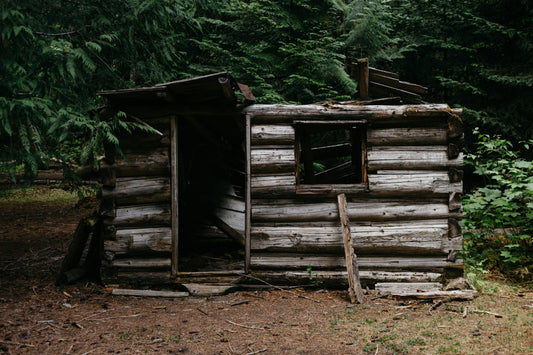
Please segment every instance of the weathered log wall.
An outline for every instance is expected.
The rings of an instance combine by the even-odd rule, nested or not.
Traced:
[[[150,273],[156,270],[159,276],[164,275],[170,276],[172,243],[171,212],[171,180],[169,155],[170,139],[170,117],[147,120],[145,121],[164,135],[136,133],[135,137],[128,135],[120,136],[121,150],[125,153],[124,158],[109,152],[100,163],[103,187],[101,213],[104,217],[103,264],[102,273],[103,281],[107,283],[116,283],[124,280],[120,276],[144,275],[145,279],[150,279]]]
[[[119,137],[121,150],[124,156],[109,151],[100,163],[103,189],[100,214],[104,217],[102,278],[105,283],[140,282],[152,283],[168,282],[178,270],[178,243],[190,249],[205,249],[206,245],[214,250],[234,241],[244,245],[244,218],[245,208],[243,198],[237,195],[234,187],[229,180],[228,172],[220,172],[234,161],[229,161],[227,152],[213,145],[218,143],[204,121],[191,117],[182,117],[179,124],[174,125],[174,121],[181,118],[167,116],[143,120],[162,134],[136,133]],[[218,152],[207,156],[200,150],[209,145]],[[180,125],[188,128],[188,132],[178,133]],[[184,209],[178,212],[180,204]],[[221,175],[212,175],[213,171]]]
[[[245,110],[251,121],[251,254],[250,267],[267,275],[291,278],[299,276],[305,278],[307,273],[295,271],[310,268],[320,270],[338,270],[344,268],[342,234],[335,197],[339,193],[345,193],[348,198],[347,212],[352,224],[353,244],[359,258],[362,278],[375,282],[381,279],[415,280],[433,279],[448,267],[460,267],[462,260],[456,260],[455,255],[462,245],[462,238],[457,220],[461,218],[462,169],[463,157],[461,151],[462,126],[458,114],[444,105],[389,106],[328,106],[254,105]],[[366,161],[367,181],[359,185],[299,185],[297,179],[297,128],[294,121],[307,122],[326,121],[337,125],[345,121],[366,121]],[[333,271],[328,277],[339,276]]]

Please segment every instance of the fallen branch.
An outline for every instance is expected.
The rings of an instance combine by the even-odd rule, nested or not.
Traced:
[[[118,316],[103,318],[93,319],[89,319],[89,321],[100,321],[112,319],[123,318],[137,317],[143,314],[133,314],[135,315]]]
[[[245,354],[248,355],[253,355],[265,352],[269,349],[265,348],[260,350],[247,353]]]
[[[321,301],[305,296],[299,294],[293,291],[288,290],[278,286],[273,285],[263,280],[253,276],[249,275],[243,275],[246,277],[262,282],[267,285],[275,289],[281,290],[282,291],[287,292],[301,298],[307,299],[317,303],[321,303]]]
[[[493,315],[497,318],[503,318],[503,315],[497,313],[486,311],[474,309],[472,309],[469,311],[473,313],[484,314]]]
[[[237,326],[249,329],[252,329],[265,330],[265,328],[259,327],[250,326],[244,325],[230,321],[231,320],[226,320],[227,323]]]
[[[27,347],[35,347],[34,345],[30,344],[22,343],[7,341],[0,340],[0,343],[8,345],[24,346]]]

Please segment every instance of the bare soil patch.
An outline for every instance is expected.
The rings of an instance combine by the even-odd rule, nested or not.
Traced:
[[[371,293],[363,305],[349,306],[346,291],[313,289],[241,291],[217,297],[172,299],[113,296],[110,289],[91,283],[83,283],[62,287],[54,286],[55,276],[78,220],[96,208],[96,201],[90,200],[76,207],[76,198],[45,198],[60,193],[48,187],[38,187],[33,194],[20,200],[0,196],[0,354],[131,354],[135,353],[236,354],[436,354],[444,353],[477,354],[500,354],[533,353],[533,293],[531,289],[492,282],[487,284],[486,292],[472,302],[445,302],[439,305],[419,300],[398,300]]]

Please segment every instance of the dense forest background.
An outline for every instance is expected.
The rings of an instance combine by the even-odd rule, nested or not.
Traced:
[[[104,141],[117,143],[112,130],[124,125],[119,116],[109,122],[101,122],[94,112],[102,103],[96,93],[101,90],[144,86],[221,71],[228,71],[240,81],[249,85],[260,103],[306,103],[353,98],[357,84],[346,74],[345,63],[355,58],[368,57],[372,66],[400,73],[402,79],[426,86],[431,90],[424,100],[463,108],[469,173],[478,175],[484,183],[465,198],[466,227],[472,230],[511,230],[487,252],[487,239],[483,231],[467,238],[466,249],[484,268],[492,263],[506,262],[510,269],[526,276],[531,268],[533,173],[529,148],[533,135],[533,4],[528,0],[288,0],[284,1],[266,0],[5,0],[0,3],[0,159],[3,171],[13,172],[23,169],[30,177],[52,160],[80,164],[92,163],[100,153]],[[483,248],[477,248],[477,237],[482,238]]]

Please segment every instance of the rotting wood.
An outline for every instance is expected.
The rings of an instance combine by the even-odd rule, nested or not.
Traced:
[[[434,299],[451,299],[464,300],[471,300],[478,296],[478,292],[474,290],[455,290],[451,291],[438,291],[416,292],[391,292],[390,294],[393,296],[404,298]]]
[[[253,269],[281,270],[279,269],[292,270],[297,269],[304,270],[310,267],[314,270],[340,269],[345,267],[345,260],[341,255],[339,249],[339,254],[335,255],[321,254],[323,255],[295,253],[254,253],[251,259],[251,265]],[[360,270],[395,270],[402,271],[415,270],[435,272],[443,272],[445,267],[452,265],[455,266],[463,266],[463,259],[458,259],[452,262],[447,260],[446,256],[439,257],[397,256],[384,256],[362,255],[358,253],[357,261]]]
[[[364,100],[368,99],[369,93],[369,65],[368,58],[367,58],[357,60],[358,76],[358,91],[359,95],[358,95],[360,99]]]
[[[350,299],[352,304],[356,302],[363,303],[363,294],[359,278],[359,271],[357,261],[357,256],[354,251],[349,221],[347,214],[347,208],[346,197],[343,193],[337,196],[338,208],[342,230],[343,230],[343,236],[346,265],[348,278]]]
[[[431,292],[442,291],[442,284],[438,282],[420,283],[391,282],[393,283],[375,283],[375,290],[384,293],[389,293],[393,294],[398,293],[408,293],[427,292]]]
[[[171,252],[171,228],[167,227],[161,227],[159,228],[151,228],[131,229],[117,230],[116,235],[116,241],[104,241],[104,250],[116,253],[118,255],[123,255],[131,253],[137,253],[142,252],[147,254],[151,252]]]
[[[130,296],[149,297],[179,298],[184,297],[190,296],[188,292],[166,291],[153,290],[132,289],[112,289],[112,295]]]
[[[368,169],[372,171],[392,169],[399,170],[434,170],[447,169],[450,167],[461,167],[463,164],[463,156],[461,152],[455,159],[449,159],[446,146],[385,146],[387,147],[374,146],[368,150],[367,154],[368,164]]]
[[[110,263],[112,267],[126,268],[133,269],[170,269],[171,265],[171,258],[121,258],[114,260]]]
[[[171,181],[171,275],[175,276],[178,270],[179,232],[179,173],[180,175],[179,166],[179,157],[178,126],[178,117],[171,117],[170,124],[171,138],[170,159]]]
[[[252,183],[251,179],[252,175],[251,160],[251,134],[252,136],[251,127],[251,119],[250,115],[245,115],[245,122],[245,161],[246,174],[245,181],[245,218],[244,222],[245,254],[245,265],[244,270],[247,274],[250,269],[251,245],[251,239],[250,235],[251,227],[251,216],[252,204],[251,200],[252,192]]]

